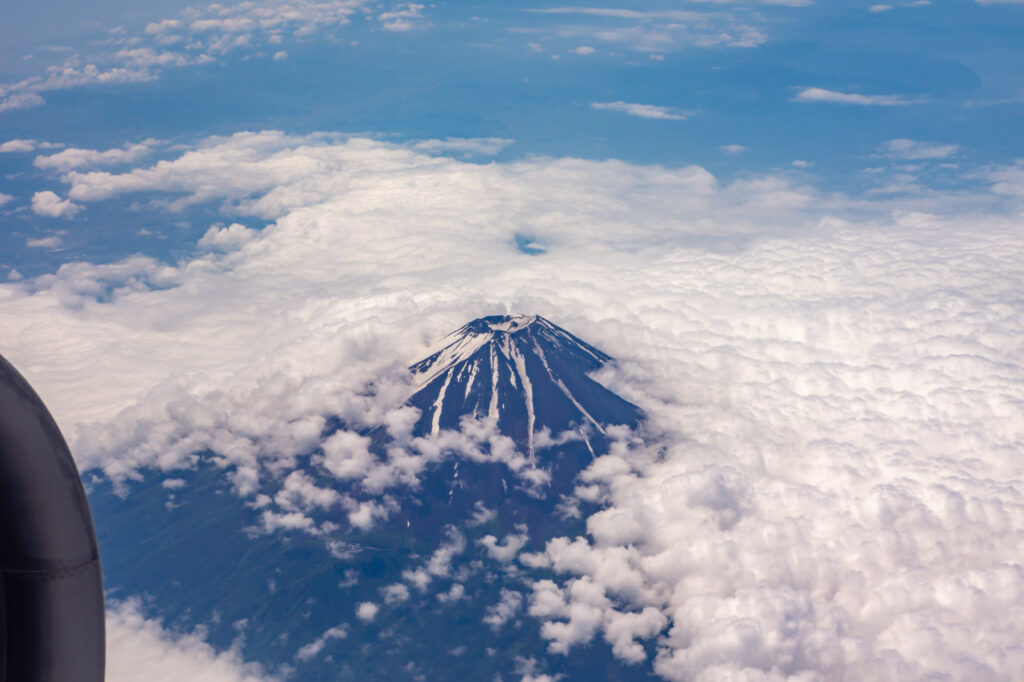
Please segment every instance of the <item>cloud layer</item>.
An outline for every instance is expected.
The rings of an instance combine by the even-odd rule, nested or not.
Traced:
[[[1020,564],[1024,524],[1020,453],[1024,445],[1023,242],[1011,168],[990,173],[991,188],[963,205],[990,209],[952,214],[944,202],[906,204],[827,195],[781,174],[722,183],[706,170],[544,158],[478,165],[366,139],[264,132],[208,139],[175,159],[121,172],[69,171],[67,195],[82,205],[142,192],[169,209],[199,201],[220,203],[236,223],[210,230],[191,258],[169,265],[142,256],[110,264],[70,263],[52,275],[0,286],[0,346],[41,392],[69,436],[80,464],[126,477],[139,466],[182,467],[201,449],[217,452],[242,493],[257,497],[264,480],[280,481],[266,508],[281,527],[343,500],[292,471],[295,455],[321,447],[325,468],[360,481],[369,496],[347,511],[371,524],[387,513],[386,491],[373,483],[409,458],[368,465],[363,447],[351,433],[327,444],[317,440],[327,414],[401,433],[410,417],[400,406],[410,388],[404,365],[437,338],[475,316],[508,310],[541,313],[621,360],[598,377],[650,415],[646,444],[623,432],[611,454],[595,462],[576,492],[575,506],[587,517],[588,536],[559,538],[523,557],[518,535],[483,542],[493,561],[554,572],[505,595],[487,611],[487,626],[500,631],[515,617],[537,618],[554,657],[599,639],[624,661],[651,666],[664,679],[1005,679],[1024,667],[1024,572]],[[455,530],[445,545],[383,598],[385,606],[443,574],[466,547]],[[539,256],[519,251],[520,237],[546,245]],[[425,456],[410,444],[402,456]]]

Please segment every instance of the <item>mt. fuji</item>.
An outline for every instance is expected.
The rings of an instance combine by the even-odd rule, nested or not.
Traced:
[[[551,539],[579,536],[586,532],[580,507],[592,504],[573,496],[580,472],[641,423],[641,411],[588,376],[612,358],[540,316],[514,315],[475,319],[438,342],[410,367],[413,394],[399,411],[415,416],[403,429],[386,424],[357,427],[327,413],[317,446],[296,457],[261,460],[258,491],[241,489],[229,463],[214,449],[197,453],[190,470],[142,470],[140,480],[116,483],[97,471],[85,472],[101,548],[108,594],[115,599],[131,598],[169,617],[171,628],[202,631],[210,644],[261,664],[264,671],[288,680],[492,680],[565,675],[570,679],[641,679],[650,669],[621,663],[603,643],[552,656],[539,620],[529,615],[530,591],[553,573],[526,555],[543,551]]]
[[[607,424],[635,424],[639,418],[638,409],[586,376],[611,360],[609,356],[540,316],[513,315],[484,317],[473,321],[447,336],[430,350],[427,357],[410,367],[419,387],[408,403],[422,410],[416,430],[424,434],[457,427],[466,415],[496,419],[499,430],[526,448],[533,462],[536,455],[535,434],[541,430],[557,433],[572,429],[592,448],[590,433],[603,435]]]

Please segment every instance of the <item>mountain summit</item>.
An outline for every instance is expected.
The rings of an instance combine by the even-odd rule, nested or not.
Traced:
[[[425,357],[411,366],[418,388],[408,402],[421,410],[422,416],[416,430],[424,434],[457,427],[464,416],[496,419],[499,430],[513,439],[534,457],[534,443],[538,433],[547,428],[554,437],[570,429],[581,435],[593,454],[592,438],[602,439],[607,426],[615,424],[635,425],[640,417],[640,410],[588,376],[612,360],[610,356],[542,317],[535,315],[504,315],[479,318],[454,331],[432,347]]]

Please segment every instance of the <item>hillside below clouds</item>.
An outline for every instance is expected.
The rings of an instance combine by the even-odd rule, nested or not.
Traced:
[[[541,562],[528,559],[554,538],[584,534],[582,506],[595,506],[572,495],[579,473],[609,449],[629,442],[642,418],[640,411],[589,376],[612,358],[541,316],[490,316],[471,321],[437,343],[410,367],[414,391],[407,403],[408,423],[355,429],[329,414],[317,447],[299,457],[285,470],[277,460],[261,467],[258,491],[240,492],[230,469],[214,450],[200,452],[190,470],[142,472],[142,481],[127,483],[127,494],[96,472],[87,473],[110,596],[116,599],[139,598],[179,629],[203,628],[217,648],[237,647],[242,657],[290,680],[359,679],[517,679],[534,674],[563,674],[572,679],[639,679],[650,675],[650,667],[625,665],[603,643],[574,648],[568,656],[551,656],[541,621],[528,614],[535,583],[552,574]]]

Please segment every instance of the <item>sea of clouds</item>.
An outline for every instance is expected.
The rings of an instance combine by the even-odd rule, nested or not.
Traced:
[[[337,414],[353,426],[408,424],[409,361],[449,331],[482,314],[539,313],[619,359],[597,378],[648,413],[644,442],[628,437],[586,472],[576,494],[590,515],[587,536],[560,538],[514,557],[524,569],[547,566],[557,573],[489,614],[498,625],[513,607],[541,620],[553,657],[596,639],[606,641],[617,656],[672,680],[1008,680],[1024,668],[1024,494],[1024,247],[1018,166],[990,170],[970,196],[919,195],[913,198],[870,200],[821,192],[788,171],[722,182],[706,170],[539,157],[504,163],[472,163],[443,156],[444,144],[418,148],[363,138],[259,132],[212,138],[158,162],[121,172],[64,168],[62,195],[83,207],[121,197],[175,210],[194,202],[220,202],[228,223],[211,227],[189,258],[170,264],[141,255],[114,263],[68,263],[52,275],[0,285],[0,349],[33,383],[62,425],[82,469],[98,468],[127,485],[141,467],[177,470],[212,449],[242,496],[257,495],[263,480],[285,480],[298,455],[316,447],[326,418]],[[215,652],[198,633],[167,633],[129,600],[110,609],[112,679],[131,679],[131,661],[143,650],[164,661],[191,650],[213,680],[270,679],[233,652]],[[347,476],[382,475],[353,440],[324,450]],[[281,509],[316,493],[297,478]],[[522,678],[544,679],[530,664]]]

